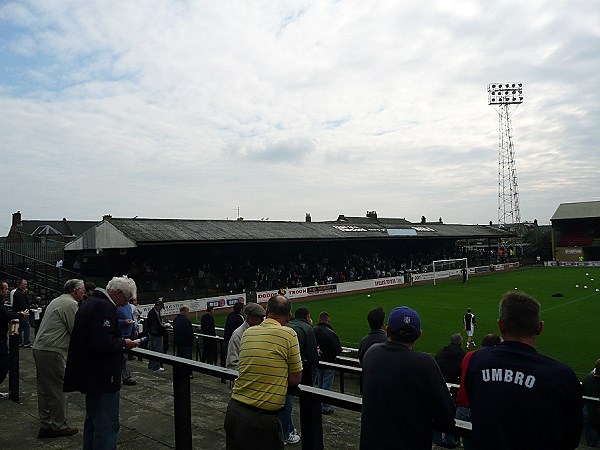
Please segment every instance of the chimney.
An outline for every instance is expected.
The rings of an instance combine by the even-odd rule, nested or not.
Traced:
[[[423,215],[421,218],[421,224],[425,224],[426,222],[426,217]]]
[[[441,216],[439,219],[439,223],[442,224],[443,224],[443,221]]]
[[[108,214],[106,214],[102,216],[103,220],[111,219],[112,217],[112,215]]]
[[[310,213],[306,213],[305,218],[305,222],[310,223],[311,221],[311,215]]]
[[[21,213],[22,212],[18,211],[12,214],[12,226],[15,227],[22,226]]]
[[[368,218],[377,219],[377,212],[375,211],[367,211],[366,216]]]

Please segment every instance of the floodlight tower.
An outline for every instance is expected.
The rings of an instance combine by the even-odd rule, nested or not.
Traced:
[[[511,115],[523,101],[522,83],[511,82],[507,83],[488,83],[488,104],[497,107],[499,118],[499,158],[498,181],[498,224],[503,225],[516,226],[520,232],[520,221],[521,223],[518,191],[517,174],[515,160],[511,121]]]

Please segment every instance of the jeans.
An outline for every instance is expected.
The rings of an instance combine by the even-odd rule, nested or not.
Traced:
[[[128,366],[129,354],[127,353],[123,353],[123,358],[121,374],[122,376],[122,380],[126,380],[131,378],[131,372]],[[131,336],[121,336],[126,339],[131,339]]]
[[[292,407],[293,409],[292,396],[287,394],[285,404],[283,408],[279,413],[279,420],[281,421],[284,439],[287,439],[288,437],[295,429],[292,418]]]
[[[470,408],[466,407],[462,407],[458,406],[456,410],[455,418],[461,420],[471,422],[471,415]],[[474,446],[471,438],[463,437],[463,444],[464,450],[474,450]]]
[[[84,424],[83,450],[115,450],[117,447],[119,428],[119,412],[120,390],[112,393],[86,394],[86,414]]]
[[[30,327],[29,318],[27,317],[22,317],[19,319],[19,323],[20,333],[22,332],[22,341],[20,338],[20,342],[24,345],[29,345],[31,344],[30,339]]]
[[[584,405],[583,410],[583,430],[586,442],[588,446],[595,447],[598,445],[599,439],[599,434],[597,430],[591,425],[588,410],[587,405]]]
[[[335,371],[332,369],[316,368],[317,382],[317,387],[326,390],[331,390],[332,385],[334,380]],[[328,404],[322,403],[321,406],[321,412],[329,412],[333,410],[332,406]]]
[[[163,336],[149,335],[149,340],[148,349],[156,352],[163,353]],[[160,362],[153,360],[148,360],[148,369],[154,370],[158,370],[160,367]]]
[[[455,444],[455,439],[453,435],[452,434],[444,433],[444,437],[442,437],[442,433],[438,431],[433,431],[432,435],[433,439],[433,444],[434,444],[438,445],[443,443],[444,444],[451,445]]]

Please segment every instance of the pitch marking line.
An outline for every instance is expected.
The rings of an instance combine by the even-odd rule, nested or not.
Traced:
[[[551,307],[547,309],[544,309],[540,312],[546,312],[554,309],[563,307],[568,305],[574,303],[590,298],[596,295],[596,293],[594,293],[589,295],[572,301]]]

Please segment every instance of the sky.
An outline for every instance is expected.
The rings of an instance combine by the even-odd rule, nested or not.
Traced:
[[[499,110],[488,104],[487,85],[493,82],[523,82],[524,102],[510,112],[522,220],[547,224],[560,203],[600,200],[600,8],[596,1],[446,1],[270,0],[209,2],[193,0],[36,0],[0,1],[0,160],[4,164],[0,202],[0,235],[7,235],[13,213],[20,209],[24,220],[43,219],[100,220],[105,213],[117,217],[272,220],[303,221],[309,212],[313,221],[334,220],[341,214],[360,217],[373,210],[381,217],[402,217],[417,223],[422,216],[447,223],[484,224],[498,221],[498,174]]]

